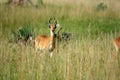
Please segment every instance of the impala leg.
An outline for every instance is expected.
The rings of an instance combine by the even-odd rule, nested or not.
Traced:
[[[53,54],[53,52],[50,52],[50,58],[52,58]]]
[[[115,44],[114,43],[115,47],[115,51],[116,49],[115,56],[117,56],[119,49],[117,45]]]
[[[118,46],[114,41],[115,53],[113,53],[112,58],[112,62],[115,61],[118,55],[118,53],[119,49]]]
[[[38,49],[40,48],[36,46],[35,49],[36,56],[39,52],[40,54],[41,55],[42,50],[40,49]]]

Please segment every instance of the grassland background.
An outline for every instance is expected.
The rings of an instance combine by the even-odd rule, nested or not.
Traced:
[[[112,41],[116,36],[120,36],[120,1],[118,0],[75,0],[44,0],[44,4],[39,8],[36,8],[31,6],[27,7],[20,7],[22,6],[12,7],[12,8],[2,3],[0,4],[0,80],[120,80],[120,61],[119,54],[117,59],[112,63],[111,64],[112,55],[115,51]],[[40,34],[44,34],[49,35],[49,30],[47,27],[47,23],[50,17],[55,17],[57,18],[59,23],[65,32],[71,32],[73,35],[73,37],[68,45],[63,49],[62,47],[62,43],[57,46],[57,49],[59,49],[59,52],[54,51],[54,54],[52,58],[49,57],[49,53],[45,54],[41,56],[37,55],[35,55],[34,48],[30,46],[26,47],[17,45],[12,43],[9,43],[9,41],[12,37],[11,31],[13,30],[17,30],[20,26],[24,25],[29,24],[34,28],[35,32],[35,36],[39,35]],[[103,2],[107,5],[107,9],[98,11],[99,10],[96,10],[97,5],[101,2]],[[0,0],[2,2],[4,0]]]

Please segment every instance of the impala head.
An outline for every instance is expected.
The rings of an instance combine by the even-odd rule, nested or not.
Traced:
[[[58,25],[60,24],[58,24],[56,19],[54,18],[50,18],[49,21],[48,26],[50,29],[50,31],[55,32],[55,29],[60,26]],[[54,23],[51,22],[51,20],[54,20]]]

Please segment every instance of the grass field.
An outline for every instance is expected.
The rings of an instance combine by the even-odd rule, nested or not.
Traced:
[[[107,5],[107,8],[103,10],[101,7],[97,9],[98,6],[101,2],[97,0],[85,0],[87,1],[82,0],[74,2],[74,0],[56,0],[56,2],[53,0],[44,0],[44,4],[39,8],[31,7],[32,6],[27,7],[23,7],[19,6],[15,7],[12,8],[7,5],[4,5],[2,2],[0,5],[0,56],[0,80],[120,80],[120,54],[119,54],[117,59],[112,62],[112,55],[114,54],[115,50],[112,41],[116,36],[120,36],[120,1],[118,0],[102,0],[105,5]],[[47,27],[47,23],[50,17],[56,17],[61,27],[62,27],[64,32],[69,32],[73,34],[72,38],[68,45],[64,48],[62,47],[64,43],[60,43],[54,51],[53,57],[51,58],[49,57],[49,53],[47,52],[41,56],[38,53],[36,56],[33,46],[27,46],[27,47],[16,45],[18,44],[11,43],[8,41],[12,38],[12,34],[11,32],[12,30],[16,31],[20,26],[28,24],[31,25],[35,32],[35,36],[42,34],[50,35],[49,34],[49,30]]]

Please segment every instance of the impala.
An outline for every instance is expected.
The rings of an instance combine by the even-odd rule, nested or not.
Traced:
[[[115,49],[115,54],[113,54],[113,58],[114,60],[117,56],[119,51],[120,45],[120,37],[118,37],[114,39],[113,42]]]
[[[49,50],[50,54],[51,58],[52,57],[53,51],[55,47],[56,40],[55,39],[55,32],[56,28],[60,25],[56,22],[58,21],[54,18],[53,20],[55,20],[55,23],[51,23],[52,18],[50,18],[48,25],[50,32],[50,36],[48,37],[45,35],[41,35],[36,37],[35,40],[35,50],[37,51],[39,49],[43,51],[43,50],[46,51],[44,50]]]

